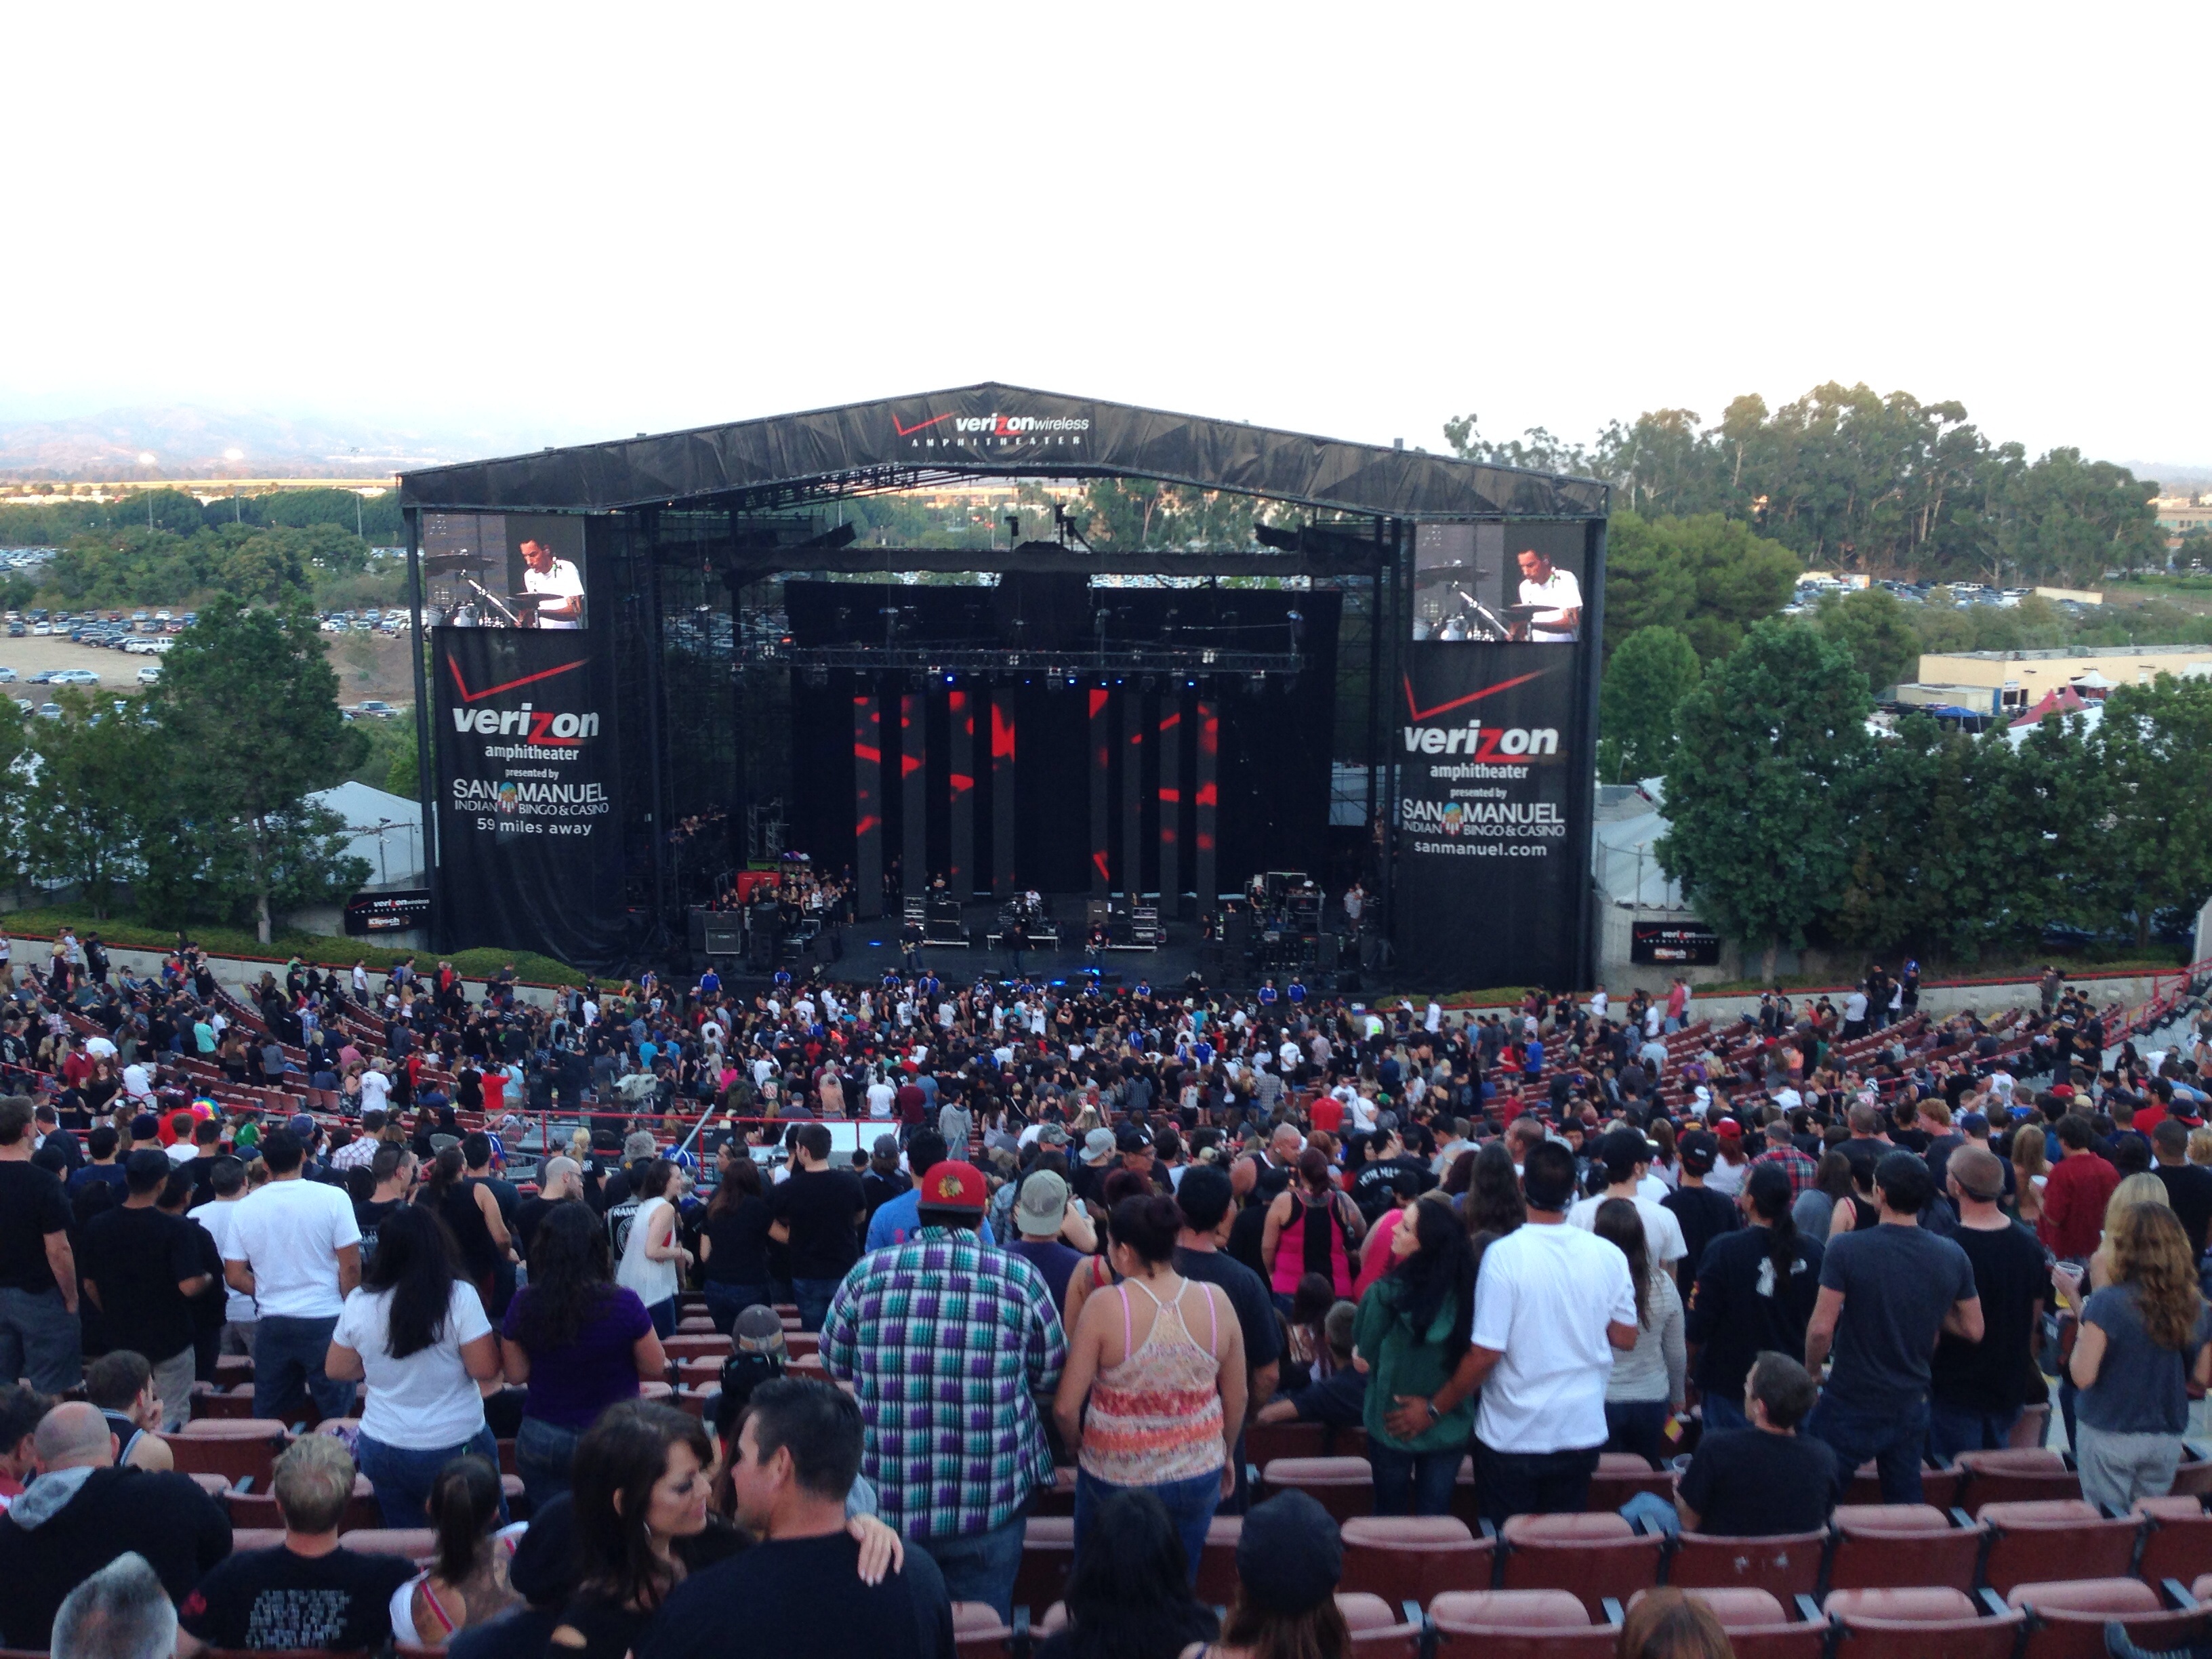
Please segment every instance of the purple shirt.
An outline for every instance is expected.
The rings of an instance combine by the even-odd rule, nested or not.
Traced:
[[[637,1340],[653,1330],[651,1319],[637,1294],[627,1289],[610,1286],[609,1293],[584,1321],[574,1341],[544,1352],[528,1350],[532,1372],[523,1414],[556,1427],[578,1431],[588,1429],[607,1406],[639,1396],[640,1389],[634,1349]],[[514,1297],[503,1322],[502,1336],[509,1341],[519,1340],[532,1287],[525,1285]]]

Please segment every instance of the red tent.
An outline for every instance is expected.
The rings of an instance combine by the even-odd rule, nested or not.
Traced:
[[[2062,714],[2082,712],[2087,707],[2081,696],[2069,685],[2048,692],[2042,700],[2021,715],[2009,723],[2011,728],[2033,727],[2046,715],[2054,713]]]

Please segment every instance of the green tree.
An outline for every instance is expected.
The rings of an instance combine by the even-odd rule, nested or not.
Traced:
[[[1876,691],[1917,678],[1921,638],[1905,606],[1887,589],[1872,587],[1824,597],[1814,613],[1814,625],[1849,652],[1865,676],[1870,690]]]
[[[23,804],[24,852],[30,875],[42,882],[74,884],[97,919],[111,915],[118,886],[134,874],[149,799],[147,781],[155,775],[160,757],[154,732],[136,708],[119,714],[107,698],[96,702],[76,688],[64,688],[57,698],[62,712],[58,719],[35,720],[29,733],[29,782]]]
[[[2212,680],[2182,680],[2162,673],[2149,685],[2121,686],[2109,695],[2087,757],[2111,782],[2110,813],[2098,840],[2099,871],[2118,917],[2131,924],[2138,949],[2149,945],[2154,915],[2164,910],[2193,911],[2212,890]]]
[[[309,809],[306,796],[343,780],[360,763],[368,742],[344,720],[337,703],[337,684],[313,616],[303,610],[247,609],[225,596],[211,603],[165,659],[161,680],[150,695],[179,779],[188,781],[188,817],[197,830],[212,895],[250,906],[259,939],[269,941],[275,907],[336,896],[366,878],[364,861],[345,857],[329,817]]]
[[[1680,631],[1663,624],[1643,628],[1628,636],[1605,666],[1601,695],[1601,727],[1607,739],[1617,745],[1619,759],[1613,781],[1663,775],[1674,756],[1676,709],[1699,682],[1703,671],[1696,652]]]
[[[1632,512],[1613,516],[1608,528],[1605,641],[1608,653],[1641,626],[1661,625],[1679,629],[1706,663],[1717,662],[1734,650],[1750,625],[1778,611],[1790,599],[1802,566],[1787,549],[1755,535],[1748,525],[1713,513],[1646,520]]]
[[[1846,651],[1819,632],[1777,617],[1754,624],[1741,645],[1683,701],[1677,716],[1678,746],[1665,780],[1665,805],[1671,828],[1654,848],[1662,866],[1708,921],[1762,951],[1760,976],[1771,979],[1777,950],[1798,945],[1835,904],[1852,852],[1849,806],[1868,755],[1869,699],[1863,674]]]

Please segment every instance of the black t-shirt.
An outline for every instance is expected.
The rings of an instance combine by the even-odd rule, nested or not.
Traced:
[[[34,1292],[58,1289],[46,1255],[45,1240],[49,1234],[66,1231],[73,1217],[59,1177],[26,1161],[0,1161],[0,1287]]]
[[[866,1210],[866,1200],[859,1177],[848,1169],[796,1171],[774,1189],[772,1204],[775,1218],[788,1222],[792,1278],[814,1279],[842,1279],[859,1258],[860,1240],[854,1218]]]
[[[1263,1251],[1266,1214],[1271,1201],[1260,1199],[1255,1192],[1231,1224],[1229,1237],[1223,1251],[1260,1277],[1264,1285],[1267,1281]]]
[[[1417,1194],[1437,1184],[1432,1170],[1425,1163],[1407,1154],[1397,1158],[1368,1163],[1354,1178],[1351,1192],[1364,1218],[1372,1223],[1401,1196]]]
[[[867,1212],[871,1220],[878,1209],[884,1204],[911,1189],[912,1179],[905,1173],[895,1170],[888,1174],[872,1169],[861,1175],[861,1183],[866,1200]]]
[[[82,1277],[96,1285],[106,1329],[112,1346],[133,1349],[156,1364],[192,1346],[191,1305],[178,1288],[181,1281],[198,1276],[203,1269],[191,1223],[150,1206],[112,1208],[94,1218],[85,1228],[79,1266]]]
[[[2208,1243],[2208,1228],[2212,1228],[2212,1170],[2198,1164],[2185,1164],[2175,1165],[2159,1164],[2153,1171],[2166,1187],[2171,1205],[2191,1241],[2192,1249],[2201,1256]]]
[[[2053,1297],[2046,1251],[2031,1228],[2014,1220],[2000,1230],[1979,1231],[1961,1226],[1948,1235],[1971,1261],[1984,1320],[1984,1336],[1979,1343],[1968,1343],[1947,1333],[1939,1338],[1931,1363],[1930,1396],[1938,1402],[1983,1413],[1999,1413],[2045,1396],[2045,1386],[2031,1358],[2033,1335],[2029,1318],[2035,1301],[2049,1306]]]
[[[1751,1226],[1715,1239],[1706,1249],[1688,1309],[1685,1334],[1687,1341],[1699,1346],[1695,1376],[1701,1392],[1738,1402],[1742,1397],[1745,1378],[1758,1352],[1767,1348],[1802,1358],[1809,1318],[1817,1298],[1824,1252],[1821,1244],[1800,1237],[1796,1241],[1786,1284],[1776,1274],[1771,1255],[1771,1231],[1765,1226]]]
[[[704,1272],[707,1280],[728,1285],[756,1286],[772,1281],[767,1255],[768,1231],[775,1215],[766,1199],[748,1195],[739,1198],[720,1214],[709,1213],[704,1230],[710,1244]]]
[[[363,1553],[343,1548],[319,1558],[308,1558],[279,1547],[231,1555],[203,1579],[179,1610],[179,1626],[210,1647],[228,1650],[355,1650],[380,1647],[391,1635],[389,1601],[394,1591],[414,1575],[413,1563],[404,1557]]]
[[[762,1653],[805,1654],[811,1659],[956,1659],[951,1606],[941,1574],[925,1551],[908,1549],[902,1569],[871,1588],[858,1575],[859,1545],[842,1531],[823,1536],[762,1542],[688,1579],[669,1596],[638,1659],[716,1659],[731,1649],[732,1631],[743,1630],[746,1649]]]
[[[1279,1359],[1282,1351],[1281,1330],[1265,1279],[1219,1251],[1197,1251],[1178,1247],[1174,1255],[1175,1270],[1187,1278],[1218,1285],[1225,1291],[1237,1317],[1243,1340],[1248,1370],[1255,1370]]]
[[[52,1619],[69,1590],[125,1553],[135,1551],[147,1559],[172,1598],[181,1602],[202,1577],[231,1552],[231,1529],[224,1508],[185,1474],[128,1468],[96,1469],[62,1510],[34,1528],[25,1528],[10,1518],[0,1518],[0,1639],[11,1648],[33,1650],[50,1648]]]
[[[374,1256],[381,1221],[403,1206],[406,1200],[394,1199],[383,1200],[368,1200],[355,1204],[354,1209],[357,1227],[362,1236],[359,1254],[362,1266],[365,1269]]]
[[[1784,1435],[1750,1428],[1706,1435],[1678,1485],[1680,1501],[1698,1515],[1698,1530],[1703,1536],[1753,1537],[1813,1532],[1825,1528],[1836,1504],[1838,1468],[1835,1452],[1825,1442],[1802,1433]]]
[[[1686,1253],[1678,1267],[1678,1289],[1692,1285],[1705,1250],[1713,1239],[1741,1227],[1742,1218],[1735,1203],[1725,1194],[1706,1187],[1680,1187],[1668,1194],[1661,1203],[1675,1215],[1684,1236]]]

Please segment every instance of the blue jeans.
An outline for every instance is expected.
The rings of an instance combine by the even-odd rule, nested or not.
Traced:
[[[835,1279],[793,1279],[793,1286],[802,1331],[817,1333],[821,1330],[831,1302],[842,1281],[842,1277]]]
[[[1429,1452],[1408,1452],[1385,1446],[1370,1436],[1365,1454],[1372,1468],[1374,1513],[1378,1516],[1442,1516],[1449,1514],[1458,1470],[1467,1453],[1464,1446]]]
[[[672,1297],[649,1306],[647,1310],[656,1335],[665,1340],[674,1334],[676,1329],[678,1302],[676,1298]]]
[[[1846,1483],[1854,1471],[1870,1459],[1878,1465],[1882,1502],[1890,1504],[1923,1503],[1922,1461],[1929,1434],[1929,1409],[1925,1400],[1885,1410],[1863,1410],[1837,1401],[1832,1393],[1823,1392],[1804,1424],[1806,1432],[1827,1443],[1836,1453]]]
[[[354,1382],[331,1380],[323,1368],[337,1322],[337,1316],[313,1318],[263,1315],[254,1326],[254,1416],[268,1419],[285,1419],[310,1395],[325,1419],[343,1418],[352,1413],[356,1391]]]
[[[363,1433],[357,1436],[358,1468],[374,1486],[386,1527],[392,1528],[416,1528],[431,1526],[426,1501],[439,1473],[453,1459],[469,1454],[481,1455],[498,1468],[498,1445],[488,1425],[466,1442],[441,1448],[418,1449],[394,1447]],[[507,1521],[507,1508],[502,1496],[500,1517],[502,1525]]]
[[[749,1306],[774,1304],[770,1286],[764,1282],[757,1285],[743,1285],[710,1279],[705,1282],[703,1291],[708,1310],[717,1333],[731,1334],[737,1317]]]
[[[1097,1524],[1099,1509],[1117,1493],[1133,1491],[1149,1492],[1164,1504],[1185,1548],[1188,1583],[1194,1589],[1200,1558],[1211,1522],[1221,1498],[1221,1476],[1218,1471],[1155,1486],[1131,1487],[1104,1482],[1079,1469],[1074,1504],[1074,1562],[1079,1564],[1086,1539]]]
[[[542,1513],[546,1504],[571,1491],[573,1456],[582,1431],[562,1428],[525,1414],[519,1425],[515,1443],[516,1469],[524,1484],[532,1516]]]
[[[2009,1443],[2009,1435],[2023,1413],[2019,1405],[1997,1412],[1983,1412],[1963,1407],[1948,1406],[1930,1401],[1929,1410],[1929,1424],[1926,1447],[1929,1454],[1948,1464],[1961,1451],[2002,1449]]]
[[[1002,1622],[1012,1624],[1012,1594],[1021,1563],[1026,1518],[1020,1515],[988,1532],[939,1537],[906,1535],[907,1547],[927,1553],[939,1569],[950,1601],[979,1602],[992,1607]]]
[[[51,1286],[35,1292],[15,1288],[0,1288],[0,1380],[26,1380],[42,1393],[58,1395],[78,1385],[82,1374],[81,1329],[78,1316],[68,1312],[58,1289]]]
[[[1728,1400],[1708,1393],[1703,1400],[1703,1418],[1705,1431],[1708,1434],[1735,1430],[1750,1429],[1751,1425],[1740,1400]]]
[[[1664,1400],[1606,1401],[1603,1407],[1608,1431],[1607,1450],[1629,1452],[1642,1457],[1656,1470],[1664,1466],[1668,1452],[1664,1430],[1671,1416],[1669,1402]]]
[[[1669,1537],[1679,1536],[1682,1529],[1680,1515],[1670,1500],[1650,1492],[1638,1492],[1617,1512],[1646,1534],[1662,1534]]]

